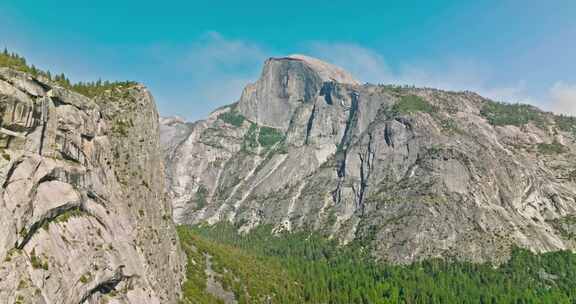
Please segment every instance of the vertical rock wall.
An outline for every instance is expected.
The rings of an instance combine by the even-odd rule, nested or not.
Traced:
[[[177,303],[183,272],[183,261],[171,216],[171,208],[164,195],[164,176],[159,141],[158,116],[153,99],[145,87],[137,84],[114,88],[97,98],[92,99],[10,69],[0,68],[0,303]]]

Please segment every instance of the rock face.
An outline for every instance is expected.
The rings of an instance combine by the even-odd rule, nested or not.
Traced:
[[[166,152],[170,192],[176,221],[182,223],[214,223],[228,221],[236,224],[241,231],[248,231],[257,225],[270,224],[276,233],[303,229],[319,231],[344,243],[355,241],[371,249],[377,258],[397,263],[407,263],[430,257],[451,257],[474,261],[503,261],[514,245],[540,252],[575,248],[576,206],[575,120],[550,114],[528,106],[509,106],[493,102],[473,93],[359,84],[340,70],[307,58],[295,57],[267,59],[260,79],[245,89],[239,102],[214,112],[207,119],[188,125],[186,138],[164,138],[173,148]]]
[[[289,127],[290,119],[302,103],[312,103],[326,82],[333,82],[357,84],[351,75],[339,68],[312,58],[300,55],[295,55],[283,58],[271,58],[266,61],[261,77],[256,83],[245,88],[237,109],[250,120],[256,123],[285,130]]]
[[[183,277],[183,261],[171,216],[171,208],[165,196],[165,183],[159,141],[158,116],[153,99],[145,87],[137,84],[114,88],[93,100],[45,81],[5,68],[0,68],[0,249],[0,303],[176,303],[179,297],[180,283]]]

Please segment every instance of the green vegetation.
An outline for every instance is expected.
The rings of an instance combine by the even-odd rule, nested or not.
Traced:
[[[260,127],[260,133],[259,131],[258,141],[261,146],[267,148],[272,146],[284,139],[284,134],[278,129],[267,127]]]
[[[576,136],[576,117],[569,116],[563,115],[556,115],[554,118],[556,126],[559,129],[566,132],[570,132],[574,135]]]
[[[20,231],[19,230],[19,235],[24,238],[28,233],[28,231],[26,227],[22,227]]]
[[[541,143],[537,145],[539,153],[550,155],[554,155],[563,153],[567,151],[566,147],[561,144],[557,141],[556,140],[549,144]]]
[[[511,104],[496,102],[487,102],[481,110],[480,114],[486,118],[490,124],[497,126],[511,125],[520,126],[530,123],[534,123],[537,127],[542,127],[546,125],[545,113],[532,106],[523,104]]]
[[[184,297],[182,303],[196,303],[200,304],[207,303],[218,303],[217,299],[210,294],[206,292],[207,282],[207,277],[205,272],[206,266],[205,258],[202,252],[197,247],[200,242],[196,236],[194,235],[187,229],[182,226],[178,227],[178,232],[183,250],[185,251],[187,258],[186,280],[183,285],[182,289]]]
[[[8,67],[13,69],[34,75],[51,76],[49,72],[44,73],[43,71],[39,70],[33,65],[28,65],[25,59],[17,54],[13,53],[9,53],[7,49],[3,49],[5,50],[0,54],[0,66],[4,67]]]
[[[274,152],[276,154],[287,154],[288,152],[288,144],[284,141],[277,145]]]
[[[186,303],[214,303],[214,300],[196,301],[210,298],[203,289],[206,284],[204,254],[213,256],[216,271],[224,274],[221,279],[224,285],[234,292],[241,303],[448,303],[576,303],[576,255],[568,252],[560,252],[535,255],[526,250],[514,249],[510,260],[497,268],[490,264],[478,264],[434,259],[403,266],[389,265],[373,261],[365,248],[358,244],[340,247],[335,243],[314,234],[300,233],[272,235],[269,227],[260,227],[245,235],[238,235],[233,226],[220,224],[212,227],[179,227],[178,231],[189,258],[187,275],[189,280],[185,287]]]
[[[379,87],[394,94],[400,94],[402,93],[404,89],[412,87],[410,86],[406,86],[390,84],[379,84]]]
[[[546,221],[549,223],[558,231],[559,231],[562,237],[569,240],[576,240],[576,216],[568,216],[562,218]]]
[[[197,210],[201,209],[205,207],[207,203],[207,198],[209,194],[208,190],[205,186],[201,184],[195,194],[196,208]]]
[[[445,118],[447,119],[440,119],[440,126],[444,132],[451,134],[456,133],[463,133],[463,131],[459,128],[457,123],[454,119],[450,118]]]
[[[85,273],[87,274],[83,274],[79,279],[80,282],[84,284],[85,284],[91,281],[92,279],[92,277],[90,273]]]
[[[426,150],[426,154],[431,156],[434,157],[440,157],[442,153],[446,148],[444,145],[438,144],[433,144]]]
[[[258,139],[257,141],[258,134],[258,128],[256,124],[252,123],[244,137],[244,139],[242,145],[242,150],[245,151],[251,151],[252,149],[256,149],[258,146]]]
[[[421,97],[416,95],[408,95],[406,96],[402,96],[400,100],[392,106],[391,112],[396,116],[397,115],[407,114],[411,114],[419,112],[430,113],[435,112],[436,109],[429,103]]]
[[[524,104],[512,104],[490,101],[485,104],[481,110],[480,114],[486,118],[490,124],[497,126],[513,125],[514,126],[522,126],[531,123],[540,128],[545,128],[551,124],[553,119],[554,124],[557,129],[565,132],[569,132],[576,136],[576,117],[564,115],[555,115],[551,113],[544,112],[533,106]]]
[[[15,304],[24,304],[24,300],[25,300],[23,296],[22,295],[18,295],[15,300]],[[18,289],[23,289],[27,287],[22,287],[24,288],[20,288]]]
[[[9,153],[5,150],[2,148],[0,148],[0,154],[3,159],[7,161],[10,161],[11,159],[11,157]]]
[[[7,67],[30,74],[36,77],[43,77],[65,88],[89,97],[94,97],[112,89],[125,86],[131,86],[136,84],[135,82],[127,81],[115,82],[105,81],[83,82],[73,83],[63,74],[53,75],[48,71],[44,71],[37,68],[33,65],[29,65],[25,59],[17,54],[8,52],[5,48],[4,51],[0,53],[0,67]]]
[[[35,269],[42,269],[47,270],[49,269],[48,262],[46,261],[42,261],[42,259],[38,256],[36,255],[35,250],[36,249],[32,249],[30,256],[32,267]]]
[[[225,122],[234,126],[239,127],[242,125],[245,120],[244,116],[236,112],[236,111],[231,110],[229,111],[218,115],[218,119],[219,119]]]
[[[244,137],[244,140],[242,146],[242,151],[251,151],[259,147],[265,148],[267,150],[269,149],[278,143],[284,140],[285,136],[281,130],[269,127],[262,126],[252,123],[250,127]],[[281,152],[285,150],[285,148],[278,150]]]
[[[13,248],[8,251],[4,260],[6,262],[11,262],[14,255],[20,254],[21,251],[20,250],[16,248]]]
[[[102,95],[103,93],[124,87],[128,87],[136,85],[138,83],[131,81],[104,81],[99,80],[92,82],[82,82],[74,83],[68,86],[64,86],[64,87],[88,97],[94,97]]]
[[[68,210],[61,214],[57,216],[54,220],[54,222],[59,223],[63,223],[67,222],[70,218],[75,217],[85,216],[86,214],[85,212],[78,207],[76,207]]]
[[[113,133],[121,137],[125,137],[129,134],[129,130],[134,127],[134,123],[132,119],[131,118],[129,119],[120,117],[116,117],[113,122],[112,128],[111,129]]]
[[[183,287],[184,298],[182,303],[223,303],[221,301],[206,291],[207,281],[206,271],[207,267],[207,255],[211,256],[212,268],[218,275],[218,280],[225,289],[234,292],[235,296],[239,303],[295,303],[301,303],[295,292],[298,288],[295,281],[291,281],[289,275],[275,259],[264,257],[256,257],[236,247],[216,243],[200,236],[188,227],[180,226],[178,231],[181,242],[188,259],[187,268],[187,280]]]

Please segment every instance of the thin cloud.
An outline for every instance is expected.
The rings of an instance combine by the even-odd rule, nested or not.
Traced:
[[[451,60],[443,63],[441,68],[425,62],[406,64],[394,69],[387,64],[385,58],[376,51],[354,43],[345,43],[311,42],[308,48],[312,55],[329,61],[346,69],[361,81],[372,83],[379,83],[409,85],[413,85],[421,87],[432,87],[450,90],[474,90],[487,94],[491,97],[502,98],[519,98],[524,88],[524,83],[520,82],[510,87],[500,87],[496,88],[488,86],[485,81],[489,76],[490,71],[472,60]]]
[[[568,84],[561,82],[556,82],[550,90],[551,102],[550,106],[551,110],[558,113],[572,115],[576,115],[576,84]]]
[[[534,97],[529,91],[529,84],[521,79],[513,83],[504,85],[497,85],[491,84],[490,79],[496,79],[495,73],[488,65],[479,63],[472,60],[455,59],[433,63],[421,62],[403,65],[395,69],[390,67],[383,56],[376,51],[353,43],[331,42],[313,42],[308,44],[308,50],[311,55],[331,62],[342,67],[352,73],[358,80],[373,83],[412,85],[419,87],[431,87],[455,91],[470,90],[497,101],[528,103],[562,114],[576,115],[576,85],[571,85],[561,82],[555,83],[543,97]]]
[[[238,100],[244,87],[249,83],[258,79],[263,61],[271,54],[266,48],[258,44],[243,40],[230,39],[216,32],[208,32],[195,42],[185,46],[168,46],[164,45],[156,46],[151,50],[163,67],[172,71],[172,77],[177,83],[170,86],[185,86],[189,94],[185,95],[171,96],[180,100],[179,107],[171,107],[165,100],[172,98],[168,95],[161,96],[163,107],[163,115],[183,115],[192,120],[206,117],[208,113],[217,107],[225,104],[229,104]],[[190,102],[183,102],[187,98]]]
[[[198,72],[222,74],[223,73],[248,74],[253,75],[258,66],[268,54],[260,45],[241,40],[228,39],[216,32],[208,32],[197,42],[192,45],[187,52],[186,56],[183,63]]]
[[[479,63],[471,59],[458,59],[414,62],[394,67],[388,64],[384,56],[376,51],[358,44],[341,42],[309,42],[301,50],[312,56],[340,66],[351,73],[354,77],[363,82],[408,85],[423,87],[431,87],[455,91],[470,90],[492,99],[500,101],[530,103],[548,110],[568,114],[576,114],[575,104],[576,87],[558,82],[550,91],[547,97],[535,98],[528,92],[529,84],[522,80],[504,85],[495,85],[489,81],[498,77],[488,65]],[[257,43],[236,39],[230,39],[216,32],[209,32],[192,44],[170,50],[158,49],[157,53],[163,58],[167,68],[172,69],[180,80],[178,85],[185,85],[190,92],[189,96],[172,96],[178,99],[189,98],[191,103],[179,102],[180,106],[176,108],[166,105],[164,114],[170,115],[175,114],[187,115],[189,119],[198,119],[204,117],[214,108],[237,101],[245,85],[256,80],[259,76],[264,60],[274,54],[269,48]],[[163,96],[162,99],[169,100],[171,96]],[[172,56],[165,55],[172,52]],[[167,111],[179,111],[171,113]]]
[[[376,83],[389,82],[393,80],[392,74],[383,57],[379,54],[372,50],[353,43],[336,43],[312,42],[306,47],[313,56],[328,62],[338,65],[346,70],[359,80],[372,83]]]
[[[264,48],[257,44],[241,40],[228,39],[216,32],[208,32],[205,37],[191,47],[188,51],[183,61],[184,65],[194,74],[196,88],[199,92],[198,97],[212,104],[218,105],[227,104],[238,100],[243,89],[247,84],[256,80],[260,72],[261,65],[264,59],[268,57],[268,53]]]

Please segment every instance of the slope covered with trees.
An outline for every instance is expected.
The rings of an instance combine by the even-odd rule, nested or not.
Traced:
[[[212,256],[215,267],[223,274],[221,278],[223,285],[234,293],[239,303],[559,303],[574,303],[576,299],[576,255],[568,252],[560,252],[535,255],[523,249],[515,249],[510,260],[500,266],[435,259],[422,261],[409,265],[390,265],[375,261],[366,253],[370,251],[360,242],[340,247],[335,243],[314,234],[299,233],[272,235],[269,227],[260,227],[248,234],[239,235],[232,225],[219,224],[212,227],[199,227],[179,226],[179,234],[189,256],[188,286],[194,285],[196,289],[185,289],[185,303],[215,303],[217,299],[197,286],[205,286],[204,264],[193,261],[202,261],[202,255]],[[197,299],[209,299],[204,302]]]

